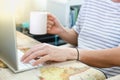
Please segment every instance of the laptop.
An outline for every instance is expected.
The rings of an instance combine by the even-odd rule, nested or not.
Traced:
[[[32,63],[34,60],[29,63],[30,64],[24,64],[20,61],[22,56],[23,56],[24,53],[21,51],[17,49],[17,43],[16,39],[17,41],[16,32],[15,20],[14,16],[8,13],[6,16],[1,16],[0,14],[0,60],[2,60],[12,71],[16,73],[32,69],[37,68],[42,66],[43,65],[34,66],[33,67],[30,63]]]

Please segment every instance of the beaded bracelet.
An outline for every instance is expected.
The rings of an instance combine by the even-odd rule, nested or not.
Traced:
[[[79,52],[78,48],[76,48],[77,52],[77,61],[79,61]]]

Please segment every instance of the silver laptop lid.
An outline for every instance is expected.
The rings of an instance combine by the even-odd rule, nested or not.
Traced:
[[[17,70],[17,63],[16,48],[16,31],[15,24],[15,20],[12,14],[6,13],[8,14],[4,13],[6,14],[0,12],[0,57],[8,66],[9,67],[14,70]]]

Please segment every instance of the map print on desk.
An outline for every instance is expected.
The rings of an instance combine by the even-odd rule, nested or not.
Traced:
[[[7,68],[7,67],[0,59],[0,68]]]
[[[48,64],[41,68],[40,69],[41,74],[40,75],[40,79],[43,80],[105,80],[106,78],[106,76],[102,72],[98,70],[88,66],[78,61],[69,61],[65,62],[59,63],[50,64],[50,65]]]

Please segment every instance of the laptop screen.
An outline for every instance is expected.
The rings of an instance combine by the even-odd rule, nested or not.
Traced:
[[[8,66],[12,68],[17,69],[17,65],[16,67],[17,63],[16,50],[16,34],[15,23],[14,16],[13,15],[8,13],[8,14],[5,15],[4,13],[4,17],[2,13],[0,13],[0,57]]]

